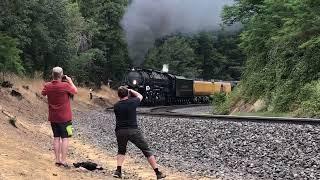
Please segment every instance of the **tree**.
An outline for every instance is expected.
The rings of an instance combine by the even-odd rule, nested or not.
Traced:
[[[320,1],[304,0],[281,1],[271,0],[257,1],[247,0],[243,0],[225,9],[225,21],[231,23],[238,21],[243,23],[245,31],[242,32],[240,46],[247,57],[246,66],[242,82],[242,96],[251,99],[264,98],[267,102],[269,110],[280,112],[294,110],[302,102],[298,102],[296,97],[301,93],[302,89],[306,84],[319,79],[320,57],[320,25]],[[245,7],[250,11],[238,11]]]
[[[121,81],[128,68],[133,64],[128,56],[127,44],[124,40],[124,34],[119,22],[122,18],[129,0],[52,0],[4,0],[0,2],[0,31],[17,40],[17,48],[23,52],[20,55],[21,61],[27,75],[32,75],[37,71],[42,72],[45,78],[51,76],[49,72],[53,66],[63,66],[64,72],[75,77],[80,84],[85,84],[89,81],[94,82],[99,86],[101,82],[108,83],[110,79],[114,82]],[[159,69],[162,67],[163,61],[169,63],[173,72],[179,75],[184,75],[190,77],[209,79],[236,79],[239,75],[239,59],[237,55],[240,53],[234,45],[237,38],[231,39],[226,36],[218,36],[211,33],[204,33],[203,35],[188,37],[178,34],[158,40],[155,48],[151,50],[147,58],[149,58],[146,66]],[[224,46],[219,46],[220,42]]]
[[[92,44],[92,48],[101,50],[102,54],[99,52],[100,60],[93,62],[92,67],[95,69],[101,69],[101,73],[99,73],[99,78],[102,82],[107,83],[111,79],[114,81],[120,81],[123,77],[124,72],[129,68],[129,60],[127,51],[127,47],[123,35],[122,30],[119,23],[124,13],[125,8],[128,2],[126,0],[116,1],[94,0],[84,1],[80,0],[79,2],[83,16],[94,21],[97,25],[97,32],[93,36]]]
[[[172,37],[168,39],[161,45],[151,50],[146,59],[145,66],[149,68],[157,69],[161,69],[163,64],[169,64],[169,71],[174,74],[181,75],[191,78],[196,78],[199,74],[199,64],[200,63],[196,62],[194,51],[190,46],[187,41],[184,37],[178,37]]]
[[[23,66],[21,64],[20,56],[18,55],[22,52],[17,48],[17,41],[14,39],[10,37],[0,33],[0,72],[2,72],[3,76],[3,82],[4,80],[4,76],[6,72],[12,72],[20,74],[22,74],[24,70]]]
[[[0,31],[5,32],[12,37],[19,39],[19,47],[23,52],[21,56],[22,61],[27,73],[32,74],[36,71],[43,72],[46,78],[50,75],[49,71],[54,66],[60,65],[68,72],[68,62],[79,52],[84,49],[84,39],[86,39],[85,35],[91,36],[90,35],[88,24],[80,14],[78,5],[67,0],[38,0],[40,1],[30,0],[18,1],[15,0],[11,1],[1,1],[0,8],[4,10],[1,11],[0,24]]]
[[[196,35],[192,38],[190,43],[192,47],[195,51],[196,57],[201,64],[201,68],[202,72],[200,78],[207,80],[213,79],[222,80],[239,80],[241,75],[244,57],[237,44],[239,40],[238,36],[239,32],[225,32],[222,30],[214,32],[203,32]]]

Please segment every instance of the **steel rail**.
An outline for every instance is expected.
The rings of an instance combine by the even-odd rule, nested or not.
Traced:
[[[174,106],[161,106],[152,108],[151,107],[149,111],[141,111],[137,110],[137,114],[141,115],[150,116],[172,117],[176,118],[203,119],[208,119],[224,121],[245,122],[267,123],[284,123],[297,124],[301,124],[320,125],[320,119],[310,118],[305,118],[283,117],[277,117],[255,116],[248,116],[226,115],[213,115],[205,114],[201,115],[197,114],[188,114],[182,113],[172,112],[172,110],[177,109],[204,106],[202,105],[176,105]],[[107,111],[111,111],[114,109],[112,108],[107,108]]]

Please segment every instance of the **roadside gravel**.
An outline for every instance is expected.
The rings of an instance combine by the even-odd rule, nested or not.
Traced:
[[[320,179],[320,126],[312,125],[301,125],[281,123],[265,123],[224,121],[203,119],[173,118],[153,116],[139,116],[138,119],[140,126],[151,146],[154,149],[160,164],[193,175],[220,177],[224,179]],[[116,142],[114,133],[115,123],[115,118],[112,112],[96,111],[92,111],[88,113],[76,112],[75,115],[78,119],[74,121],[75,132],[77,137],[101,147],[116,154]],[[130,155],[141,157],[141,161],[146,162],[139,150],[130,143],[128,149]]]

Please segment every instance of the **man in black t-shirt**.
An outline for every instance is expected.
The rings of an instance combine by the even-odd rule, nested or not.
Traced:
[[[121,168],[124,161],[127,146],[127,142],[129,141],[136,145],[143,153],[147,159],[149,163],[154,170],[158,179],[166,178],[164,174],[158,170],[158,166],[155,159],[153,153],[149,147],[147,142],[144,137],[141,131],[138,127],[136,109],[139,105],[143,98],[141,94],[133,90],[127,88],[121,85],[118,90],[118,95],[121,100],[114,105],[114,111],[116,118],[116,129],[115,129],[117,140],[118,146],[117,165],[117,169],[112,176],[120,178],[122,177]]]

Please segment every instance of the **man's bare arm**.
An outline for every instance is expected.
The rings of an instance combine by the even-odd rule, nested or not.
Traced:
[[[69,83],[74,90],[74,91],[76,95],[78,91],[76,86],[74,84],[71,78],[66,75],[65,75],[68,83]]]
[[[132,95],[140,99],[140,101],[142,101],[143,97],[140,93],[134,90],[130,89],[129,88],[129,93],[130,91]]]

